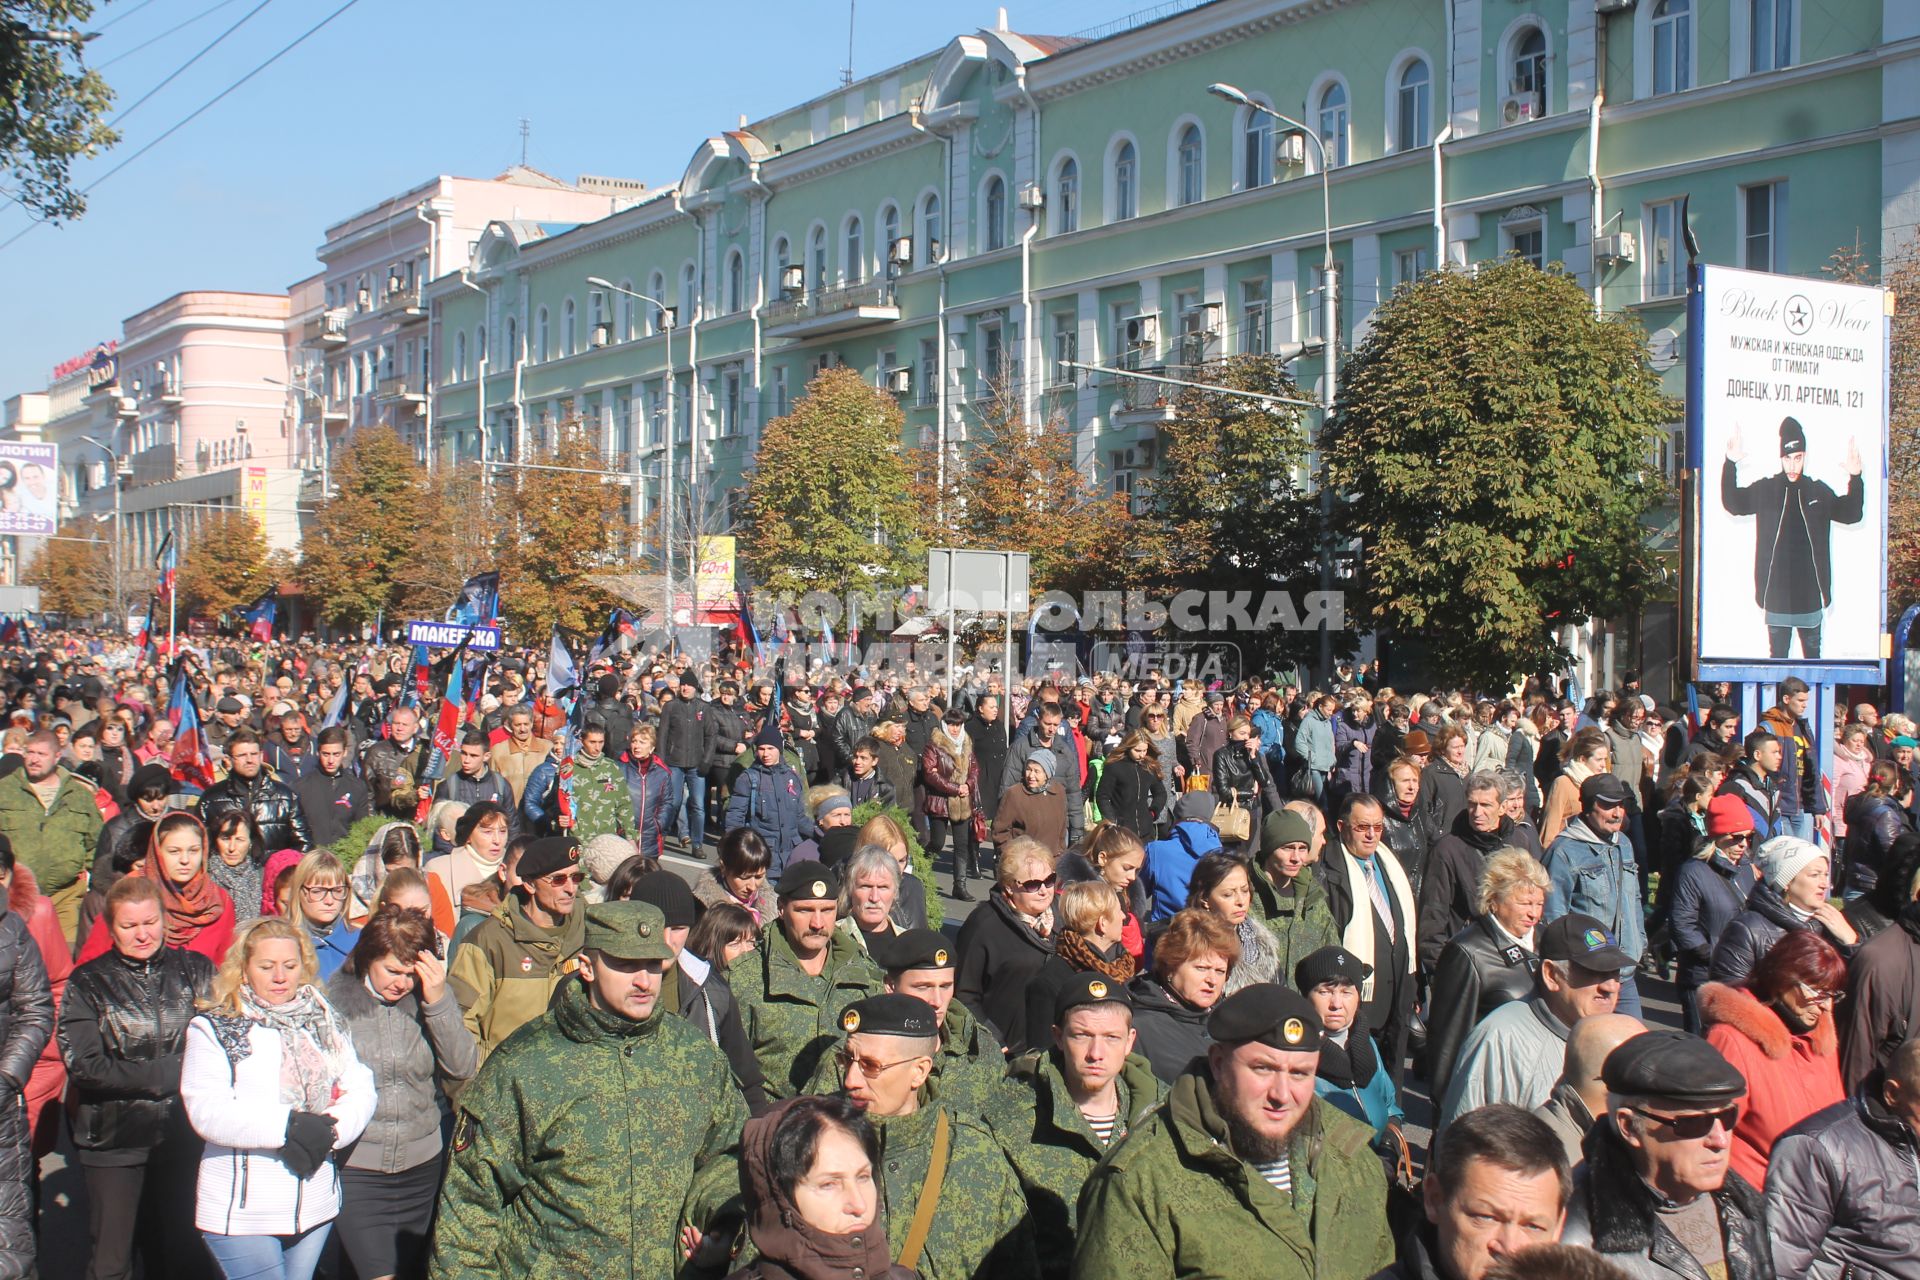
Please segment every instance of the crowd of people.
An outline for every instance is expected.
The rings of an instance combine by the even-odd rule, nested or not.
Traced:
[[[503,655],[451,737],[433,738],[441,707],[404,652],[303,643],[215,644],[162,671],[124,642],[64,632],[0,653],[0,1091],[0,1280],[35,1269],[39,1160],[66,1139],[86,1182],[88,1277],[752,1276],[772,1280],[1275,1275],[1332,1280],[1919,1276],[1920,868],[1914,724],[1863,703],[1842,712],[1831,780],[1820,776],[1806,684],[1789,678],[1751,727],[1717,687],[1689,714],[1627,688],[1575,701],[1552,682],[1528,681],[1494,699],[1396,691],[1346,663],[1316,688],[1288,678],[1209,688],[1160,680],[969,677],[950,690],[906,670],[765,677],[738,651],[703,660],[614,651],[581,664],[578,689],[551,689],[547,655]],[[940,900],[974,904],[956,932],[939,927]],[[1650,1004],[1671,992],[1679,1026],[1651,1026]]]

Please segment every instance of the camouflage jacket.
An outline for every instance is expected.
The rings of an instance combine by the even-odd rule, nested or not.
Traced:
[[[499,1045],[460,1099],[450,1161],[441,1196],[431,1270],[434,1280],[486,1277],[659,1280],[686,1273],[677,1234],[686,1221],[706,1230],[739,1186],[738,1151],[746,1107],[723,1055],[691,1025],[660,1008],[647,1021],[634,1023],[593,1007],[584,984],[573,980],[557,995],[552,1008]]]
[[[943,1022],[941,1050],[935,1057],[931,1078],[944,1102],[956,1112],[979,1120],[989,1114],[997,1095],[1006,1087],[1006,1054],[986,1024],[972,1015],[957,999],[953,1001]],[[844,1081],[831,1053],[822,1053],[804,1092],[821,1096],[841,1091]]]
[[[573,759],[573,806],[574,826],[569,833],[583,844],[600,834],[614,834],[635,837],[636,827],[632,798],[627,786],[625,767],[605,754],[591,761],[578,754]]]
[[[1090,1173],[1109,1150],[1095,1135],[1068,1093],[1058,1051],[1033,1051],[1016,1058],[1009,1068],[1007,1084],[987,1118],[1017,1170],[1034,1224],[1041,1274],[1049,1280],[1067,1277],[1072,1259],[1079,1195]],[[1118,1107],[1112,1146],[1145,1121],[1165,1095],[1166,1086],[1155,1077],[1145,1057],[1129,1054],[1116,1081]]]
[[[1178,1078],[1163,1106],[1130,1134],[1090,1175],[1079,1204],[1079,1232],[1071,1275],[1084,1280],[1181,1278],[1226,1280],[1248,1274],[1249,1260],[1258,1258],[1261,1275],[1279,1280],[1365,1280],[1392,1263],[1395,1253],[1385,1214],[1387,1191],[1382,1163],[1371,1150],[1372,1130],[1316,1097],[1291,1146],[1292,1196],[1284,1196],[1227,1146],[1227,1125],[1214,1106],[1209,1077],[1202,1066]]]
[[[1251,868],[1254,912],[1277,938],[1279,945],[1279,967],[1277,981],[1292,987],[1297,963],[1321,948],[1339,943],[1342,935],[1314,866],[1304,867],[1295,882],[1294,895],[1281,896],[1263,869],[1256,867]]]
[[[548,930],[529,921],[517,896],[511,898],[475,927],[454,951],[448,977],[468,1029],[474,1034],[483,1056],[547,1009],[555,987],[577,968],[577,958],[584,940],[584,910],[576,910],[559,928]]]
[[[885,1222],[895,1260],[909,1233],[931,1165],[938,1115],[947,1114],[950,1128],[948,1162],[925,1248],[915,1268],[922,1280],[1033,1280],[1038,1274],[1031,1223],[1015,1171],[1004,1151],[982,1121],[948,1110],[932,1086],[922,1090],[922,1106],[910,1115],[875,1120],[881,1142],[880,1179]]]
[[[818,978],[805,972],[777,920],[763,931],[761,947],[732,966],[727,978],[737,1000],[742,1028],[764,1074],[766,1097],[774,1101],[806,1092],[825,1055],[841,1037],[840,1014],[849,1005],[881,990],[882,975],[852,939],[837,931],[832,936],[827,964]]]

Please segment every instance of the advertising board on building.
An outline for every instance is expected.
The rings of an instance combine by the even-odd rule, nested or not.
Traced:
[[[58,446],[53,444],[0,442],[0,534],[43,536],[55,534],[58,522]]]

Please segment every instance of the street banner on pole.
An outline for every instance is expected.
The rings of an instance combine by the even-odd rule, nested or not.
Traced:
[[[57,444],[0,442],[0,534],[43,536],[56,534],[58,524]]]

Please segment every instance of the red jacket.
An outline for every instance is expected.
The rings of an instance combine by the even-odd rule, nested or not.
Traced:
[[[1735,1131],[1731,1157],[1732,1168],[1755,1187],[1765,1187],[1769,1155],[1776,1140],[1792,1126],[1846,1097],[1840,1075],[1833,1013],[1827,1009],[1811,1033],[1792,1035],[1778,1014],[1743,988],[1710,983],[1699,989],[1699,1005],[1708,1040],[1748,1081],[1748,1090]]]
[[[225,906],[224,912],[211,923],[203,927],[185,945],[184,949],[206,955],[218,968],[232,943],[235,931],[235,913],[231,899],[225,890],[215,886]],[[103,912],[87,935],[77,958],[77,963],[83,964],[106,953],[111,945],[111,932]]]
[[[37,946],[48,975],[56,1022],[67,982],[75,963],[50,900],[40,894],[31,871],[23,862],[16,862],[8,894],[8,909],[21,916]],[[56,1036],[52,1036],[35,1063],[23,1094],[37,1154],[45,1154],[52,1149],[58,1133],[56,1124],[41,1124],[48,1107],[63,1093],[67,1073]]]

